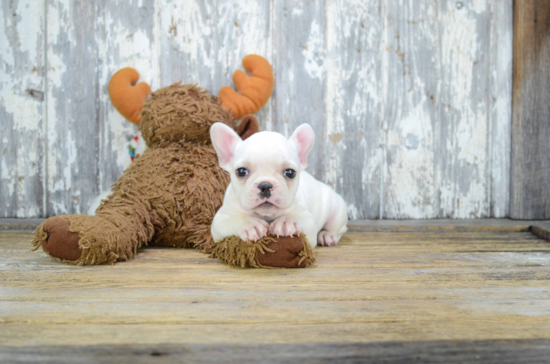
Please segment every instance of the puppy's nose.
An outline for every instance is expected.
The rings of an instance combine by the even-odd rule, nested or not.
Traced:
[[[273,187],[271,183],[265,182],[263,182],[258,185],[258,189],[260,190],[260,195],[264,197],[269,198],[271,195],[271,191],[269,190],[273,188]]]

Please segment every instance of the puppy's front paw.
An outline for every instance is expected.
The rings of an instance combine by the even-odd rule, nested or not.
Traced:
[[[255,218],[251,218],[245,223],[243,228],[240,234],[240,238],[244,241],[256,241],[266,236],[269,228],[269,224],[265,221],[260,219]]]
[[[269,229],[269,233],[274,235],[281,236],[298,236],[302,231],[299,223],[294,219],[286,216],[282,216],[277,219],[270,225]]]
[[[325,246],[335,246],[338,242],[337,238],[333,235],[327,231],[324,230],[320,232],[319,231],[317,239],[318,241],[318,245]]]

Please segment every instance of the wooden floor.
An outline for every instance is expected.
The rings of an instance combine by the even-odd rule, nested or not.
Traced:
[[[493,358],[499,352],[499,363],[512,361],[521,353],[524,362],[550,357],[550,318],[550,243],[536,236],[526,224],[503,221],[487,225],[475,224],[456,226],[442,224],[355,224],[337,247],[316,249],[317,266],[300,270],[230,268],[193,250],[146,248],[132,261],[109,266],[78,267],[64,265],[49,258],[42,251],[30,252],[31,230],[0,230],[0,363],[17,359],[22,362],[57,361],[107,362],[116,357],[121,362],[143,362],[187,358],[187,362],[236,361],[289,362],[314,358],[320,362],[353,362],[358,358],[376,361],[383,357],[389,362],[410,358],[432,362],[440,356],[448,362],[450,355],[458,355],[460,359]]]

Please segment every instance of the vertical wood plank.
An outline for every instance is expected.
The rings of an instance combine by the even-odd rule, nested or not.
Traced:
[[[123,171],[130,163],[128,145],[131,140],[139,131],[137,126],[127,121],[114,108],[110,100],[108,92],[108,84],[111,77],[117,70],[126,67],[134,67],[140,74],[140,80],[149,84],[154,92],[158,87],[160,82],[160,56],[158,51],[157,16],[154,0],[135,1],[112,1],[102,0],[99,5],[98,26],[96,35],[98,48],[99,76],[99,127],[98,183],[101,190],[106,191],[122,175]]]
[[[0,8],[0,211],[1,217],[38,217],[43,216],[44,191],[42,182],[44,177],[43,161],[44,83],[44,1],[2,1]]]
[[[191,0],[189,1],[161,1],[159,5],[160,50],[161,87],[167,86],[181,80],[185,83],[196,83],[205,88],[211,89],[213,85],[213,76],[212,71],[215,61],[213,57],[216,41],[213,30],[216,26],[216,0]]]
[[[437,218],[480,218],[490,216],[490,192],[491,184],[489,158],[489,99],[491,90],[490,85],[490,20],[489,1],[472,1],[453,2],[440,1],[440,47],[441,61],[440,70],[439,113],[440,118],[437,169],[439,194]]]
[[[24,217],[83,212],[99,189],[105,189],[119,177],[127,163],[127,143],[137,130],[113,109],[106,90],[110,76],[121,67],[134,66],[154,90],[180,80],[198,83],[215,94],[222,85],[233,85],[231,75],[246,54],[257,53],[267,58],[274,67],[276,84],[272,99],[258,115],[262,129],[290,134],[301,122],[311,123],[318,137],[310,159],[310,171],[346,197],[351,218],[507,217],[509,200],[516,217],[547,218],[550,203],[545,192],[549,165],[544,156],[546,124],[536,125],[534,120],[545,120],[550,111],[544,108],[543,93],[527,92],[522,88],[547,86],[543,74],[547,61],[535,55],[547,53],[547,38],[537,34],[545,31],[546,16],[538,11],[545,3],[530,0],[516,22],[528,30],[521,30],[521,58],[526,70],[516,74],[516,86],[515,111],[535,110],[514,123],[514,149],[510,163],[512,0],[424,1],[294,1],[255,0],[250,2],[149,0],[82,2],[47,0],[46,7],[23,1],[3,2],[1,10],[0,58],[4,72],[0,73],[1,160],[0,215]],[[510,167],[515,175],[510,189]]]
[[[382,81],[384,102],[383,119],[385,158],[385,168],[382,183],[383,203],[382,218],[432,218],[437,215],[435,175],[436,152],[438,120],[437,109],[439,85],[438,72],[439,67],[438,50],[438,10],[436,1],[415,2],[405,1],[388,1],[385,7],[385,47],[383,55],[384,60]]]
[[[326,9],[327,63],[326,96],[326,120],[311,120],[316,124],[327,124],[325,133],[317,136],[316,141],[325,151],[325,160],[316,161],[327,165],[324,181],[334,187],[348,203],[349,218],[380,218],[380,184],[382,160],[381,103],[381,52],[384,32],[381,9],[378,1],[330,1]]]
[[[274,63],[277,70],[275,80],[276,88],[272,130],[290,136],[296,127],[303,123],[310,123],[316,133],[316,142],[308,158],[308,171],[321,180],[326,180],[327,172],[327,154],[325,148],[325,137],[327,133],[327,121],[326,103],[330,101],[326,99],[327,95],[326,85],[326,42],[325,1],[310,1],[283,0],[274,2],[274,49],[276,53]]]
[[[510,216],[519,219],[550,219],[550,103],[547,98],[550,91],[550,79],[548,71],[550,67],[550,3],[542,0],[523,0],[514,2],[514,30],[513,105]]]
[[[47,7],[47,133],[47,216],[70,213],[81,213],[87,209],[89,201],[98,194],[97,177],[98,173],[97,166],[98,142],[99,135],[98,120],[97,44],[95,39],[97,19],[97,4],[91,1],[77,2],[66,0],[47,0]]]
[[[491,195],[490,217],[500,218],[509,216],[510,190],[511,127],[512,121],[512,81],[513,37],[513,0],[490,1],[491,8],[490,13],[491,18],[490,25],[490,49],[489,70],[491,86],[489,102],[489,125],[491,138],[489,155],[490,161]]]
[[[220,88],[226,85],[234,86],[232,79],[233,72],[238,69],[242,70],[242,59],[249,54],[257,54],[262,56],[270,62],[276,74],[276,68],[274,64],[273,53],[272,23],[271,19],[272,1],[266,0],[258,0],[243,2],[232,2],[217,0],[215,8],[216,25],[213,33],[214,45],[212,56],[214,60],[211,72],[211,92],[216,96]],[[266,130],[272,126],[272,112],[275,96],[273,96],[263,108],[256,115],[260,124],[260,130]]]
[[[163,87],[180,80],[186,83],[197,83],[216,95],[221,87],[227,85],[233,86],[232,75],[236,69],[242,69],[242,58],[248,54],[260,54],[273,64],[270,14],[272,2],[260,0],[251,1],[244,3],[210,0],[212,1],[166,2],[160,3],[161,71],[161,82]],[[256,115],[263,126],[271,123],[271,106],[272,100]]]

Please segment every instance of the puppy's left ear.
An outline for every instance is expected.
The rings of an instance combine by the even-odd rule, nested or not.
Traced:
[[[312,128],[309,124],[301,124],[294,132],[289,139],[295,146],[300,160],[300,167],[303,171],[307,166],[307,157],[313,146],[315,140],[315,136],[314,132]]]
[[[212,142],[218,156],[219,163],[221,168],[229,172],[231,168],[231,162],[236,148],[242,141],[238,134],[229,126],[221,122],[217,122],[212,125],[210,129],[210,134]]]
[[[259,131],[259,124],[255,116],[249,114],[244,117],[236,128],[238,133],[242,140],[248,139],[247,138],[256,133]]]

